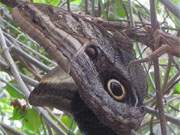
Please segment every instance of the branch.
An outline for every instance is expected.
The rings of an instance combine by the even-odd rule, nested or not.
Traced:
[[[24,82],[21,77],[19,73],[15,63],[13,59],[10,54],[9,49],[6,44],[5,38],[1,29],[0,30],[0,44],[1,44],[4,55],[9,64],[11,71],[17,82],[20,88],[24,94],[27,99],[30,93]],[[54,128],[57,133],[61,135],[65,135],[65,133],[61,130],[47,113],[46,111],[41,108],[35,108],[37,109],[39,113],[41,113],[44,118],[45,119],[46,119],[49,124]]]
[[[161,129],[161,134],[166,135],[167,135],[166,126],[166,117],[164,115],[163,102],[162,100],[163,96],[160,83],[160,74],[159,63],[158,58],[156,58],[153,60],[154,66],[154,76],[155,76],[154,78],[156,86],[156,93],[157,105],[159,110],[159,114]],[[155,0],[150,0],[150,4],[151,20],[151,24],[154,31],[158,28],[158,24],[157,19],[155,7]],[[155,42],[154,46],[156,47],[157,45]]]
[[[178,78],[180,78],[180,71],[178,71],[175,76],[170,79],[167,83],[166,88],[164,91],[164,94],[168,94],[169,93],[171,88],[178,82]]]
[[[36,86],[39,84],[38,81],[35,80],[25,75],[20,73],[21,76],[24,82],[28,83],[27,84],[35,87]],[[4,59],[0,56],[0,69],[5,71],[11,74],[9,64],[8,66],[8,62],[7,64]]]
[[[17,82],[19,82],[19,85],[25,96],[28,97],[30,93],[23,81],[19,73],[15,63],[10,54],[9,49],[6,44],[5,38],[1,29],[0,30],[0,41],[4,55],[4,56],[8,62],[12,73],[14,77],[15,77]]]
[[[88,14],[88,0],[85,0],[85,4],[84,9],[85,7],[85,13]]]
[[[5,71],[9,69],[9,67],[8,62],[7,64],[3,57],[0,56],[0,69],[3,70],[1,69],[5,70]]]
[[[12,127],[12,126],[7,125],[3,123],[0,123],[0,126],[6,131],[10,134],[17,135],[25,135],[25,134],[20,132],[17,130],[13,128]]]
[[[180,19],[180,8],[172,3],[170,0],[160,0],[162,4],[164,4],[165,7],[173,13],[176,17]]]
[[[19,41],[9,34],[5,32],[3,32],[6,37],[7,39],[8,37],[8,41],[9,39],[12,43],[16,44],[21,47],[27,51],[31,51],[34,55],[39,57],[43,59],[49,63],[50,63],[54,66],[58,66],[57,65],[56,63],[45,56],[41,54],[35,50],[30,47]]]
[[[131,28],[134,24],[133,15],[132,1],[130,0],[128,0],[129,10],[129,17],[130,21],[129,19],[130,23]]]
[[[45,110],[41,107],[35,107],[35,108],[43,117],[52,128],[53,126],[53,128],[57,133],[59,135],[65,135],[67,134],[63,132],[65,131],[61,131],[63,130],[61,129],[57,126],[57,122],[56,124],[51,117],[49,115],[46,110]]]
[[[47,72],[51,70],[52,69],[43,63],[34,58],[25,52],[21,49],[14,46],[12,48],[12,51],[15,51],[15,53],[21,56],[27,61],[33,64],[37,67]]]
[[[36,87],[39,83],[39,82],[23,74],[20,74],[22,78],[25,83],[34,87]]]
[[[175,118],[167,114],[165,114],[166,119],[170,122],[174,124],[179,126],[180,124],[180,119]],[[144,107],[144,110],[148,113],[156,115],[156,117],[159,117],[159,115],[158,111],[155,110],[150,107]]]
[[[17,47],[17,45],[14,41],[14,45],[9,39],[6,39],[8,44],[10,44],[11,48],[11,51],[13,51],[17,54],[21,56],[27,61],[33,64],[39,68],[47,72],[51,70],[52,69],[43,63],[39,61],[30,55],[25,52],[19,47]]]
[[[70,12],[71,11],[70,6],[70,0],[67,0],[67,10]]]

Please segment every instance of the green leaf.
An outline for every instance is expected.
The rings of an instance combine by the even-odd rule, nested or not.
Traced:
[[[10,98],[8,97],[3,97],[5,98],[0,98],[0,112],[6,112],[6,114],[10,113],[10,115],[13,111],[13,107],[11,106],[10,105]]]
[[[15,107],[13,111],[13,116],[9,119],[15,120],[19,120],[23,119],[25,115],[25,110],[24,112],[21,108]]]
[[[175,4],[180,4],[180,1],[178,0],[173,0],[171,1]]]
[[[11,96],[15,98],[24,98],[24,96],[20,90],[13,86],[14,85],[12,81],[8,83],[7,83],[5,87],[5,88],[10,95]]]
[[[34,3],[38,3],[49,4],[45,1],[47,0],[33,0]]]
[[[33,0],[34,3],[39,3],[51,5],[56,6],[58,6],[61,1],[62,0]]]
[[[173,93],[177,94],[180,94],[180,83],[177,83],[175,87],[175,92]]]
[[[33,109],[28,109],[25,114],[23,121],[23,127],[26,129],[28,129],[37,133],[41,132],[40,131],[41,125],[41,120],[39,114]]]
[[[77,125],[72,117],[71,117],[67,115],[63,115],[61,121],[62,119],[62,121],[69,129],[74,130],[75,129]]]
[[[126,14],[121,1],[117,0],[115,2],[115,6],[116,12],[119,17],[125,17],[126,15]]]
[[[54,6],[58,6],[61,1],[62,0],[46,0],[47,3]]]
[[[108,19],[111,20],[118,20],[123,18],[127,15],[126,14],[121,1],[117,0],[114,1],[116,2],[113,2],[112,12],[109,12]]]
[[[74,4],[79,5],[81,2],[81,0],[71,0],[71,3]]]

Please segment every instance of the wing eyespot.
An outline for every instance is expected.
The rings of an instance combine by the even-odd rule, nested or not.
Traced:
[[[122,101],[126,96],[126,90],[123,84],[117,80],[115,79],[110,79],[107,83],[107,87],[108,91],[112,97],[118,101]]]

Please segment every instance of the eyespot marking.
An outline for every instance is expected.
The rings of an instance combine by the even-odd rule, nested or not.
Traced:
[[[90,45],[86,47],[88,48],[85,49],[86,54],[92,59],[95,59],[98,55],[99,53],[98,48],[94,45]]]
[[[118,101],[122,101],[125,97],[126,96],[126,92],[125,88],[122,83],[121,84],[118,80],[114,79],[110,79],[107,84],[107,87],[108,91],[112,97]]]

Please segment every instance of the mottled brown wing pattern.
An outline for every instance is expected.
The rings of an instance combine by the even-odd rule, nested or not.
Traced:
[[[60,66],[71,76],[74,81],[72,91],[68,84],[61,89],[62,82],[61,84],[59,76],[51,76],[43,79],[37,88],[31,93],[30,102],[35,105],[43,105],[54,106],[60,109],[72,112],[78,122],[81,129],[88,135],[98,135],[104,132],[111,134],[131,134],[131,130],[139,127],[144,115],[144,114],[141,108],[146,91],[146,81],[144,72],[142,67],[139,64],[128,69],[129,62],[135,59],[134,51],[133,51],[131,42],[126,42],[119,40],[103,27],[81,16],[71,13],[69,13],[63,10],[48,6],[25,3],[25,4],[20,5],[13,10],[13,18],[25,32],[26,32],[41,45],[42,45],[58,64]],[[39,104],[33,102],[39,95],[44,102]],[[97,129],[93,126],[90,128],[86,122],[89,122],[92,126],[94,122],[90,120],[93,119],[97,122]],[[80,108],[76,108],[76,104],[84,107]],[[66,92],[73,93],[74,94],[65,94]],[[130,40],[124,37],[123,40]],[[63,106],[66,102],[68,106]],[[96,132],[91,133],[91,129]],[[88,117],[88,112],[91,117]],[[63,91],[67,91],[64,93],[63,95]]]

